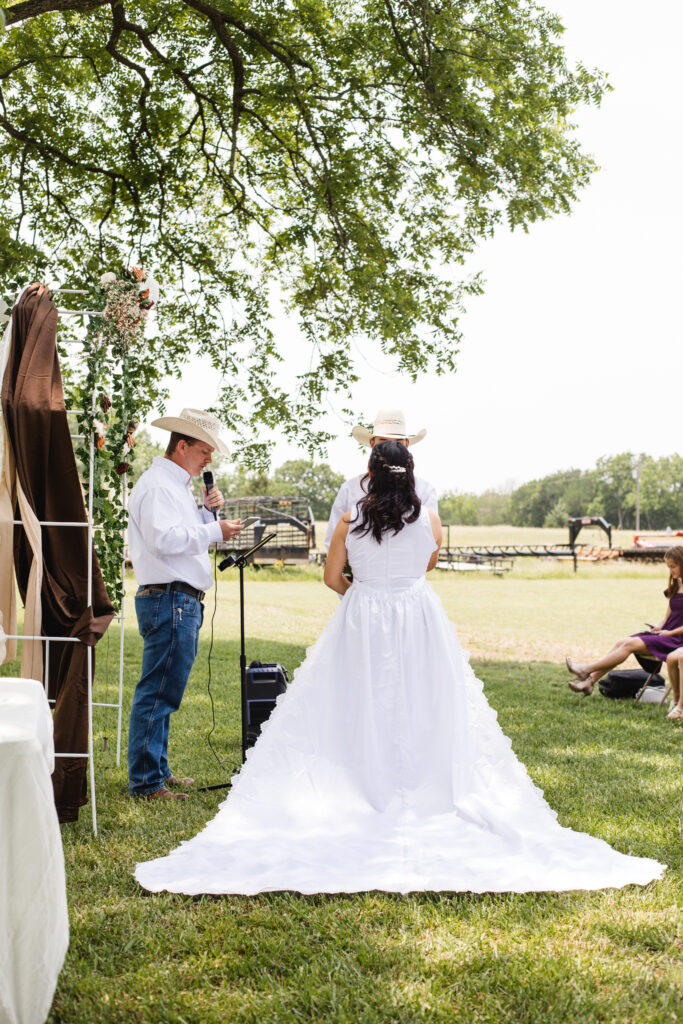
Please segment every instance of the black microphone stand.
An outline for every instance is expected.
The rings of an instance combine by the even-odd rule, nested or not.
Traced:
[[[234,555],[229,555],[218,564],[218,568],[221,572],[232,566],[237,566],[239,573],[240,614],[240,675],[241,697],[241,721],[242,731],[241,735],[242,763],[246,759],[247,739],[247,695],[246,672],[245,634],[244,621],[244,569],[250,556],[268,542],[277,536],[275,532],[264,537],[249,549]],[[217,784],[201,787],[197,791],[202,792],[227,788],[231,787],[231,782]]]

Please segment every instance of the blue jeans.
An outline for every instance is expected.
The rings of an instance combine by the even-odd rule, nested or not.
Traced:
[[[128,747],[129,787],[131,795],[142,796],[158,791],[172,774],[168,764],[168,743],[170,714],[179,708],[197,652],[199,632],[203,617],[203,606],[196,597],[177,591],[150,590],[140,586],[135,598],[135,604],[139,630],[144,642],[141,675],[134,694],[130,717]]]

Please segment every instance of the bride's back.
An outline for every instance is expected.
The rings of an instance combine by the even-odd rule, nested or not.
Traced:
[[[387,581],[392,589],[408,585],[425,574],[429,559],[436,546],[427,509],[423,507],[417,521],[406,524],[397,535],[390,530],[383,534],[381,544],[374,539],[371,532],[360,534],[354,531],[354,525],[361,520],[354,520],[355,510],[351,512],[352,520],[347,535],[346,546],[355,582]]]

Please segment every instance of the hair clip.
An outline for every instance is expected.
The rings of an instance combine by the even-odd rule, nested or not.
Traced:
[[[406,473],[406,467],[397,465],[391,465],[387,467],[391,473]]]

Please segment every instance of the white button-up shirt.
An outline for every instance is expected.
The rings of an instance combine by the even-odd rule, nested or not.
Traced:
[[[129,503],[128,545],[135,575],[139,585],[182,581],[203,592],[211,587],[213,580],[208,548],[211,543],[223,539],[220,523],[214,520],[212,512],[198,508],[190,488],[190,475],[180,466],[166,457],[155,457],[151,467],[143,473],[131,491]]]
[[[336,525],[343,514],[355,508],[358,501],[368,493],[361,487],[361,482],[366,473],[345,481],[340,488],[331,510],[324,545],[329,548]],[[438,503],[436,490],[432,484],[421,478],[415,476],[415,490],[424,507],[431,508],[438,512]]]

